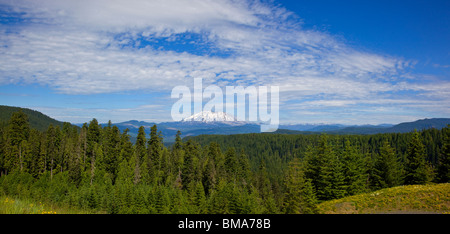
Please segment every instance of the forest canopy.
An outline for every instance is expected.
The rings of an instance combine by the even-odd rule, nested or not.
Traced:
[[[103,127],[94,119],[80,128],[67,123],[61,126],[50,124],[46,130],[38,130],[30,126],[27,114],[20,111],[12,113],[10,121],[0,126],[0,193],[10,196],[17,196],[95,210],[108,213],[137,213],[232,214],[317,213],[317,206],[320,202],[384,188],[407,184],[445,183],[449,181],[450,155],[450,127],[403,133],[391,133],[371,135],[329,135],[323,134],[301,135],[270,134],[210,135],[199,136],[182,140],[180,131],[173,145],[165,147],[162,135],[154,124],[148,136],[141,126],[135,144],[131,142],[127,130],[121,131],[110,123]]]

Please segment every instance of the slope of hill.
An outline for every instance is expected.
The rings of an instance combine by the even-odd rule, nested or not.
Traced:
[[[450,213],[450,183],[444,183],[443,184],[425,185],[409,185],[383,189],[368,193],[356,195],[328,201],[322,203],[318,206],[320,213],[331,214],[369,214],[384,213],[411,214]]]
[[[54,119],[38,111],[33,110],[26,108],[15,107],[9,106],[0,105],[0,122],[7,123],[8,123],[9,120],[13,112],[22,111],[26,114],[28,115],[30,126],[40,131],[45,131],[51,123],[55,126],[60,126],[62,129],[63,125],[63,122]]]

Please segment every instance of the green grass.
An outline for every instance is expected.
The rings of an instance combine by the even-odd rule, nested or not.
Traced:
[[[450,183],[442,183],[444,184],[420,185],[415,185],[401,186],[379,190],[374,192],[356,195],[334,200],[324,202],[318,205],[320,213],[329,214],[350,214],[397,213],[441,213],[450,214]]]
[[[325,214],[360,214],[419,213],[431,213],[450,214],[450,183],[426,185],[415,185],[401,186],[379,190],[374,192],[356,195],[334,200],[323,202],[318,205],[319,212]],[[46,203],[46,204],[25,199],[18,199],[7,196],[0,195],[0,214],[87,214],[96,213],[91,211],[58,206]]]
[[[44,204],[40,202],[37,203],[30,200],[24,199],[17,199],[7,196],[0,196],[0,214],[91,214],[92,212],[88,210],[84,210],[65,207],[57,206],[50,204]]]

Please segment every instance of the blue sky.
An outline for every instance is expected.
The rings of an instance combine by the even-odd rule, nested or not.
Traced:
[[[170,108],[177,100],[169,98],[173,87],[180,85],[192,86],[194,78],[203,77],[204,85],[213,84],[223,87],[227,85],[275,85],[280,87],[280,123],[321,123],[366,124],[396,123],[424,118],[450,117],[450,1],[286,1],[176,0],[154,1],[114,1],[0,0],[0,104],[32,108],[59,120],[80,123],[96,118],[101,122],[119,122],[133,119],[156,122],[171,121]]]

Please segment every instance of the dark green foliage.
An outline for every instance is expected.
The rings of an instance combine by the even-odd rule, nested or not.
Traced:
[[[344,174],[341,160],[338,157],[329,143],[328,136],[322,135],[320,139],[318,147],[313,149],[310,148],[305,159],[306,167],[306,171],[305,173],[306,177],[310,179],[315,189],[319,200],[326,200],[340,198],[345,195],[347,185],[344,182]]]
[[[373,180],[372,178],[374,188],[380,189],[392,187],[400,185],[402,181],[402,172],[399,160],[397,159],[394,149],[390,145],[388,141],[384,141],[383,146],[380,148],[379,153],[375,158],[373,176]]]
[[[444,135],[444,142],[442,150],[440,154],[438,169],[438,173],[437,178],[438,178],[438,182],[445,183],[450,181],[450,125],[447,126],[447,127],[443,129]]]
[[[317,201],[316,196],[311,183],[311,180],[306,178],[304,172],[304,168],[299,159],[295,158],[294,160],[290,162],[287,172],[285,183],[286,190],[284,200],[283,208],[285,213],[299,214],[300,213],[317,213],[317,209],[316,207]]]
[[[368,187],[366,183],[368,179],[368,175],[367,173],[368,169],[365,164],[366,160],[365,156],[362,154],[360,152],[356,147],[352,145],[348,139],[344,142],[344,150],[342,153],[342,165],[344,177],[344,184],[346,184],[346,195],[353,195],[365,192],[367,191]]]
[[[314,135],[252,134],[221,136],[199,136],[183,142],[179,131],[172,146],[168,148],[163,145],[163,137],[154,124],[147,137],[144,127],[140,127],[135,145],[131,143],[127,128],[122,132],[110,124],[102,128],[95,119],[78,128],[66,123],[60,126],[49,124],[47,128],[40,131],[32,128],[25,113],[20,112],[12,114],[8,122],[0,125],[0,192],[7,195],[28,197],[32,199],[116,214],[135,213],[185,213],[208,214],[214,213],[231,214],[264,213],[317,213],[316,205],[322,201],[403,184],[429,183],[433,175],[432,167],[437,168],[436,182],[448,182],[450,138],[448,127],[441,130],[431,129],[413,133],[341,136],[337,135]]]
[[[416,130],[413,134],[412,139],[410,140],[406,157],[405,172],[406,173],[405,178],[405,184],[424,184],[430,181],[431,179],[430,169],[428,164],[426,160],[426,155],[425,148],[420,138],[419,134]]]

